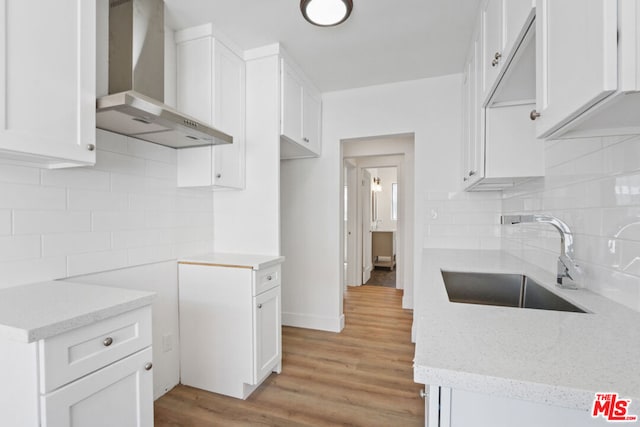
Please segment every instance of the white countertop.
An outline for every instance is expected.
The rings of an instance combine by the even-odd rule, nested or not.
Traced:
[[[555,276],[539,268],[501,251],[442,250],[427,249],[423,254],[421,283],[416,289],[414,316],[416,324],[416,351],[414,363],[414,380],[418,383],[443,386],[583,410],[590,410],[596,392],[618,392],[622,398],[640,399],[640,313],[585,290],[561,290],[554,285]],[[590,313],[573,313],[456,303],[449,302],[440,269],[456,271],[497,272],[525,274]]]
[[[236,268],[244,268],[258,270],[282,263],[286,259],[282,256],[276,256],[249,254],[227,253],[210,253],[188,257],[179,258],[178,263],[185,264],[192,264],[218,266]]]
[[[0,290],[0,337],[27,343],[46,338],[150,304],[155,293],[61,281],[51,281],[8,288]]]

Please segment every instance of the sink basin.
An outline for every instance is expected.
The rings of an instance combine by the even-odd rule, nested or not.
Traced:
[[[510,274],[441,271],[450,302],[453,302],[523,308],[549,310],[582,313],[585,311],[552,292],[525,275]]]

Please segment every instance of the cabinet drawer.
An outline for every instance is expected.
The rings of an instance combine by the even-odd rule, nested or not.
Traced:
[[[275,266],[256,271],[254,283],[253,296],[258,295],[263,292],[281,284],[281,268],[279,264]]]
[[[151,305],[141,308],[45,339],[39,342],[41,378],[40,390],[44,394],[76,379],[110,364],[146,347],[151,345]]]

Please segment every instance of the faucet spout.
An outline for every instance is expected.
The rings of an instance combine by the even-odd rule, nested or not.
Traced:
[[[567,288],[576,289],[575,283],[567,284],[564,279],[577,280],[580,275],[581,271],[573,259],[573,235],[567,224],[558,218],[548,215],[537,215],[505,215],[501,216],[501,224],[513,225],[523,223],[546,223],[551,225],[558,230],[561,240],[560,256],[558,257],[557,282],[558,286]]]

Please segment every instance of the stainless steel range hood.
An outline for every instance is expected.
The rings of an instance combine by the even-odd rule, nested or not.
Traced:
[[[122,134],[173,148],[180,148],[233,143],[232,137],[194,118],[181,113],[163,103],[164,97],[164,4],[162,0],[110,0],[109,21],[109,95],[99,98],[97,102],[96,124],[98,128]]]

